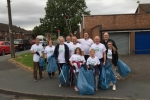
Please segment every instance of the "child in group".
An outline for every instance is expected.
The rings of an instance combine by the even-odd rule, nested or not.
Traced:
[[[75,78],[75,88],[74,86],[75,91],[78,91],[78,89],[76,85],[78,84],[76,84],[77,82],[76,83],[78,75],[81,65],[83,65],[85,63],[85,59],[83,55],[82,57],[82,52],[80,48],[78,46],[75,50],[74,54],[71,56],[69,60],[71,65],[72,66],[74,70],[73,71]]]
[[[93,71],[95,82],[95,90],[98,91],[98,86],[100,71],[99,70],[100,62],[98,58],[98,57],[95,56],[95,51],[96,50],[92,49],[90,51],[90,56],[87,60],[87,64],[86,62],[88,69],[91,69]]]

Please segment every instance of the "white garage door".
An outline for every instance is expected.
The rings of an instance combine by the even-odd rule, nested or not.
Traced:
[[[109,33],[110,37],[111,40],[112,38],[115,42],[118,48],[118,52],[119,54],[128,55],[129,53],[129,33]]]

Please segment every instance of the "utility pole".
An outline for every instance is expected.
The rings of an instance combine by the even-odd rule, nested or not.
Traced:
[[[7,4],[8,12],[9,26],[9,33],[10,43],[11,53],[11,57],[14,58],[15,58],[15,54],[14,45],[14,36],[12,30],[12,23],[11,10],[10,0],[7,0]]]

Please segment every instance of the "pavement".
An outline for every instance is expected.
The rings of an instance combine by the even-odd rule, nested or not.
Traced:
[[[37,82],[33,82],[33,75],[24,70],[16,65],[12,64],[13,63],[6,61],[8,60],[1,60],[4,57],[0,56],[0,94],[1,93],[2,93],[20,96],[24,96],[36,98],[48,98],[51,100],[61,100],[60,98],[66,98],[62,100],[80,100],[80,99],[89,100],[93,99],[94,100],[150,100],[150,94],[149,96],[150,90],[150,81],[146,81],[149,80],[150,72],[149,73],[150,62],[150,55],[138,55],[136,56],[124,56],[120,57],[121,59],[129,65],[132,71],[131,73],[125,80],[117,81],[117,89],[116,91],[108,90],[101,90],[101,89],[93,95],[86,95],[80,96],[79,93],[74,91],[73,87],[62,87],[60,88],[58,87],[59,83],[59,78],[57,77],[54,79],[50,79],[46,74],[45,76],[45,80],[40,80],[39,78]],[[142,63],[143,66],[141,67],[141,60],[143,60]],[[145,77],[145,73],[146,73],[148,77]],[[144,61],[143,58],[147,58]],[[53,98],[58,98],[56,99],[51,99]],[[138,70],[142,69],[139,72]],[[145,67],[147,68],[143,68],[143,67]],[[145,72],[141,72],[141,71],[143,71]]]

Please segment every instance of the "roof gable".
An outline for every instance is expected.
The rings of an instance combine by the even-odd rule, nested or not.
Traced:
[[[146,3],[148,4],[139,4],[141,5],[138,5],[144,9],[146,13],[150,13],[150,3]]]

